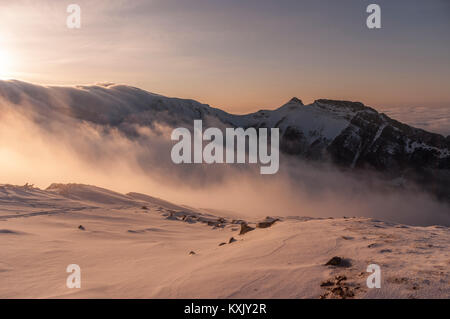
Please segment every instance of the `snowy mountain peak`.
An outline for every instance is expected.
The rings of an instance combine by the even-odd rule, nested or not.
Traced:
[[[301,99],[297,98],[298,97],[294,97],[286,104],[295,104],[304,105]]]

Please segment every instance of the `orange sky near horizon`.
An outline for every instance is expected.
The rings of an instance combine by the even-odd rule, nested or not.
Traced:
[[[315,4],[310,1],[280,1],[277,7],[272,0],[249,1],[244,4],[231,0],[226,3],[214,0],[190,0],[189,5],[184,2],[171,0],[161,1],[78,1],[82,9],[82,29],[68,29],[66,25],[66,1],[43,0],[38,4],[19,0],[0,4],[0,79],[11,78],[41,84],[69,85],[105,82],[123,83],[168,96],[191,98],[234,113],[252,112],[262,108],[277,108],[295,95],[306,104],[320,98],[356,100],[371,106],[437,106],[450,105],[450,44],[442,38],[450,25],[438,5],[430,5],[428,18],[416,26],[412,19],[403,21],[403,17],[397,17],[400,8],[382,0],[384,23],[381,30],[369,30],[365,25],[365,3],[350,2],[341,6],[328,2],[328,6]],[[420,12],[408,9],[412,18]]]

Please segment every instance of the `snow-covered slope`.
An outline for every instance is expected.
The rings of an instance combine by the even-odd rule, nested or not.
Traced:
[[[264,220],[263,216],[247,221],[254,230],[240,235],[241,221],[190,209],[142,194],[132,193],[125,195],[92,186],[72,185],[53,185],[48,190],[8,185],[0,185],[0,298],[74,298],[78,297],[99,298],[343,298],[450,298],[449,252],[450,234],[448,228],[439,226],[419,227],[388,223],[366,218],[342,218],[318,219],[303,217],[285,217],[266,228],[256,227],[258,221]],[[66,288],[66,266],[77,263],[81,268],[81,289]],[[381,266],[381,289],[369,289],[365,283],[369,274],[365,270],[370,263]],[[326,266],[327,261],[336,256],[342,257],[344,261],[338,266]]]

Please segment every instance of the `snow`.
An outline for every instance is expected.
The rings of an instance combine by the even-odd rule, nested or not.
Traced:
[[[381,135],[383,131],[386,127],[387,126],[386,123],[383,123],[378,129],[378,130],[371,144],[371,146],[376,143],[376,142]]]
[[[355,294],[355,298],[450,298],[449,250],[450,236],[449,229],[443,226],[417,227],[384,222],[366,218],[346,218],[324,219],[301,217],[286,217],[269,228],[258,229],[239,236],[239,226],[226,217],[217,224],[219,217],[205,209],[197,210],[146,195],[137,193],[121,194],[97,187],[77,184],[59,185],[43,190],[27,186],[0,185],[0,298],[267,298],[318,298],[327,291],[320,283],[338,275],[346,275],[345,283]],[[383,272],[381,289],[370,289],[366,287],[367,265],[377,263]],[[66,288],[66,266],[74,263],[81,267],[81,289]],[[323,265],[335,255],[349,260],[351,267],[336,267]],[[265,216],[248,221],[250,226]],[[227,244],[232,236],[238,241]],[[82,224],[85,230],[77,229]]]
[[[0,185],[0,298],[94,297],[101,298],[121,297],[126,298],[318,298],[328,291],[319,284],[340,274],[347,277],[346,284],[354,293],[356,298],[449,298],[449,232],[447,227],[422,227],[394,224],[361,217],[326,219],[302,217],[284,217],[269,228],[257,229],[240,237],[239,225],[231,221],[245,218],[242,212],[226,212],[215,209],[189,207],[145,194],[134,193],[122,194],[91,185],[71,184],[52,184],[46,191],[30,186]],[[319,139],[328,144],[350,125],[352,118],[360,112],[375,112],[370,110],[354,111],[346,107],[317,102],[306,105],[293,100],[276,110],[265,110],[245,115],[233,115],[195,101],[166,97],[127,86],[111,84],[73,87],[41,87],[17,81],[0,81],[0,104],[5,101],[34,115],[39,113],[50,124],[61,120],[58,116],[72,116],[79,120],[114,127],[133,125],[147,127],[157,122],[173,125],[188,125],[198,118],[207,119],[224,126],[247,127],[254,125],[277,126],[282,132],[291,126],[304,134],[307,144]],[[382,289],[368,289],[365,284],[367,266],[373,262],[382,268]],[[82,268],[82,289],[66,288],[66,266],[75,263]],[[443,158],[450,156],[449,149],[440,149],[412,140],[407,147],[408,153],[420,148],[434,149]],[[341,256],[350,261],[351,267],[324,266],[333,256]],[[348,143],[358,139],[358,128],[354,127]],[[259,216],[247,221],[253,226],[266,216]],[[385,127],[381,125],[372,142],[376,143]],[[393,144],[386,146],[391,154],[397,150]],[[273,212],[286,215],[280,207]],[[237,241],[227,244],[232,236]],[[359,159],[357,151],[353,164]]]
[[[292,127],[303,133],[307,143],[311,144],[320,137],[330,142],[340,134],[349,124],[351,119],[356,113],[346,110],[332,109],[322,106],[318,103],[313,103],[309,105],[305,105],[294,102],[290,102],[273,111],[267,110],[242,116],[232,116],[227,120],[237,126],[241,126],[246,127],[254,125],[264,122],[266,127],[279,127],[283,133],[287,127]]]
[[[441,149],[427,144],[422,142],[412,141],[409,138],[405,146],[406,152],[411,153],[415,152],[417,149],[432,150],[439,154],[439,158],[445,158],[450,156],[450,150],[445,148],[446,149]]]
[[[361,152],[361,142],[358,147],[358,149],[352,161],[351,168],[355,168],[357,162],[360,156]]]

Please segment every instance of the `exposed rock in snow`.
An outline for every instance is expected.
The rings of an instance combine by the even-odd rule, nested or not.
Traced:
[[[324,265],[328,265],[340,267],[350,267],[351,265],[350,261],[347,259],[336,256],[334,257],[333,257]]]
[[[256,227],[259,228],[266,228],[271,227],[274,223],[278,221],[279,219],[276,218],[266,217],[267,218],[263,221],[257,223]]]
[[[239,235],[243,235],[255,229],[255,228],[248,226],[247,223],[241,223],[241,227]]]

